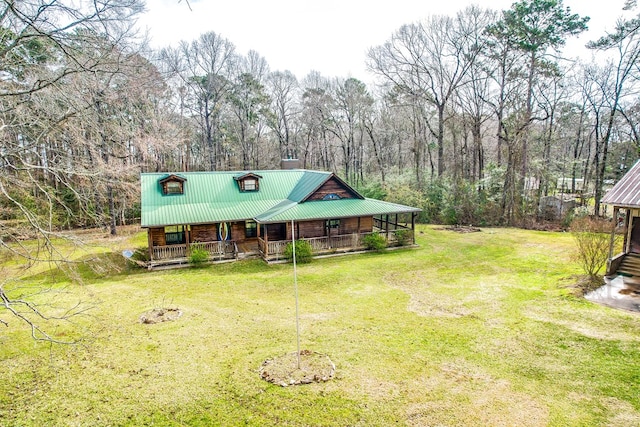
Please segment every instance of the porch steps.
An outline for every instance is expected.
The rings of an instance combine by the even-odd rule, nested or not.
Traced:
[[[635,276],[640,278],[640,254],[627,254],[623,259],[620,266],[617,271],[617,275],[618,274],[629,277]]]
[[[261,258],[261,254],[257,251],[252,251],[254,252],[238,252],[236,255],[237,259],[239,260],[252,259],[256,259]]]

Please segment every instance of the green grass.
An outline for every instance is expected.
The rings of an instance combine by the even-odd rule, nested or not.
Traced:
[[[33,342],[21,324],[0,312],[11,327],[0,330],[0,424],[9,426],[124,425],[169,425],[173,426],[250,425],[332,426],[445,425],[593,426],[594,425],[640,425],[640,315],[594,305],[574,295],[572,277],[581,272],[571,258],[573,243],[570,234],[487,228],[479,233],[459,234],[430,227],[419,227],[418,248],[323,259],[298,267],[301,321],[301,347],[328,354],[337,367],[336,378],[326,383],[283,388],[260,380],[257,370],[263,360],[295,351],[295,308],[291,264],[269,265],[256,261],[213,265],[203,268],[151,272],[110,268],[102,271],[81,271],[83,285],[70,285],[67,274],[42,273],[22,279],[21,286],[49,286],[52,292],[32,297],[43,302],[53,297],[61,308],[80,300],[92,309],[72,322],[44,324],[59,338],[84,336],[80,345],[52,345]],[[139,315],[156,307],[179,307],[185,314],[176,321],[153,325],[139,324]],[[135,234],[134,248],[145,240]],[[118,251],[129,243],[117,241]]]

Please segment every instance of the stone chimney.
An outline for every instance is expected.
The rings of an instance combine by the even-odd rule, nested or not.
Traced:
[[[299,169],[300,167],[300,163],[299,159],[293,159],[290,158],[286,159],[282,159],[281,162],[281,169],[284,170]]]

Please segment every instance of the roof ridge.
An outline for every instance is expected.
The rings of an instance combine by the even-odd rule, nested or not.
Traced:
[[[285,199],[280,202],[274,206],[260,214],[255,217],[256,220],[261,221],[261,219],[268,218],[275,215],[278,215],[284,212],[297,205],[297,202],[293,201],[289,199]]]

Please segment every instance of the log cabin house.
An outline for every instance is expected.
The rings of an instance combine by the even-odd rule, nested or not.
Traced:
[[[334,173],[299,169],[281,170],[166,173],[141,173],[141,226],[147,229],[149,267],[186,262],[191,248],[195,243],[209,252],[211,261],[252,257],[261,257],[267,261],[282,259],[285,247],[292,237],[292,221],[296,239],[304,239],[310,243],[315,255],[326,253],[345,252],[364,249],[363,237],[376,231],[386,237],[388,247],[402,243],[415,244],[415,219],[420,209],[363,197]]]

